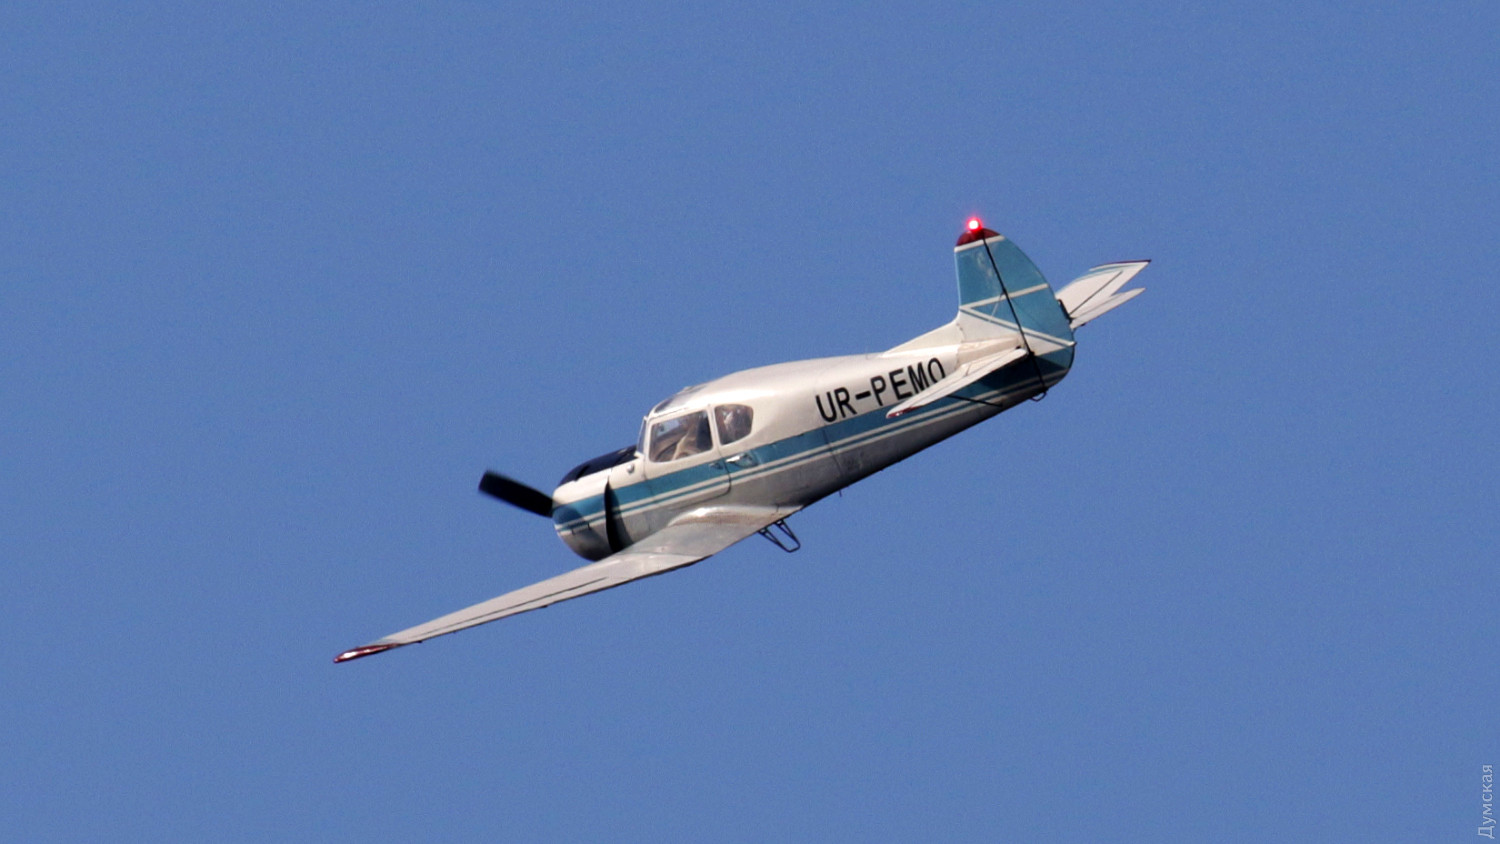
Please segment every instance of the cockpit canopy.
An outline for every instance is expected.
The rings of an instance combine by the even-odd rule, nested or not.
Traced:
[[[713,407],[714,426],[710,426],[708,410],[699,410],[651,423],[644,445],[649,444],[645,451],[652,463],[664,463],[712,450],[714,446],[712,430],[717,429],[719,446],[723,446],[745,438],[752,431],[754,411],[750,406],[739,404],[726,404]]]

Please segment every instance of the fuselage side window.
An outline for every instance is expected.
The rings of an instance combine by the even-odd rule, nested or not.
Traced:
[[[656,423],[651,428],[649,456],[652,462],[666,462],[712,450],[711,432],[706,411],[699,411]]]
[[[721,446],[747,437],[752,429],[753,409],[745,405],[732,404],[715,407],[715,417]]]

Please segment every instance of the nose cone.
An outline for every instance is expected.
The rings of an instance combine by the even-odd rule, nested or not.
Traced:
[[[618,507],[609,488],[609,479],[614,468],[637,458],[637,448],[632,444],[580,464],[566,474],[552,496],[554,525],[559,536],[570,549],[586,559],[599,560],[621,549],[623,542],[617,522]]]
[[[565,506],[559,508],[554,514],[556,531],[560,539],[575,553],[587,560],[598,561],[612,554],[602,510],[592,516],[576,508]]]
[[[574,553],[589,560],[600,560],[612,553],[605,513],[605,496],[609,475],[608,471],[596,471],[560,485],[553,494],[554,509],[552,514],[557,535]]]

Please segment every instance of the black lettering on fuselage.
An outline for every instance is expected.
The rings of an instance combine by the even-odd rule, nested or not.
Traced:
[[[918,364],[907,367],[907,374],[914,392],[920,392],[926,389],[929,385],[926,369],[922,364]]]
[[[946,374],[944,365],[935,357],[924,363],[919,362],[906,367],[871,376],[868,382],[870,388],[853,394],[849,388],[841,386],[815,396],[819,414],[825,423],[832,423],[842,419],[859,415],[860,411],[856,407],[857,403],[873,397],[878,407],[884,407],[884,395],[890,391],[894,401],[905,400],[929,388],[944,378]]]
[[[837,387],[834,393],[841,417],[845,415],[850,416],[856,415],[856,412],[850,403],[850,394],[849,390],[843,387]]]
[[[824,395],[819,395],[815,397],[817,402],[818,410],[820,415],[825,422],[832,423],[838,419],[837,408],[833,400],[832,393],[828,393],[829,403],[829,409],[825,410],[823,404]]]
[[[888,375],[895,398],[899,400],[910,398],[913,394],[904,390],[907,384],[903,370],[898,369],[889,372]]]

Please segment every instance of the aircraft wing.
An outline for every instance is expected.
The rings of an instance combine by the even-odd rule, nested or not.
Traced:
[[[682,514],[669,525],[632,546],[599,561],[410,628],[340,654],[333,661],[342,662],[443,635],[546,606],[696,563],[792,514],[796,509],[737,507],[705,507]]]

